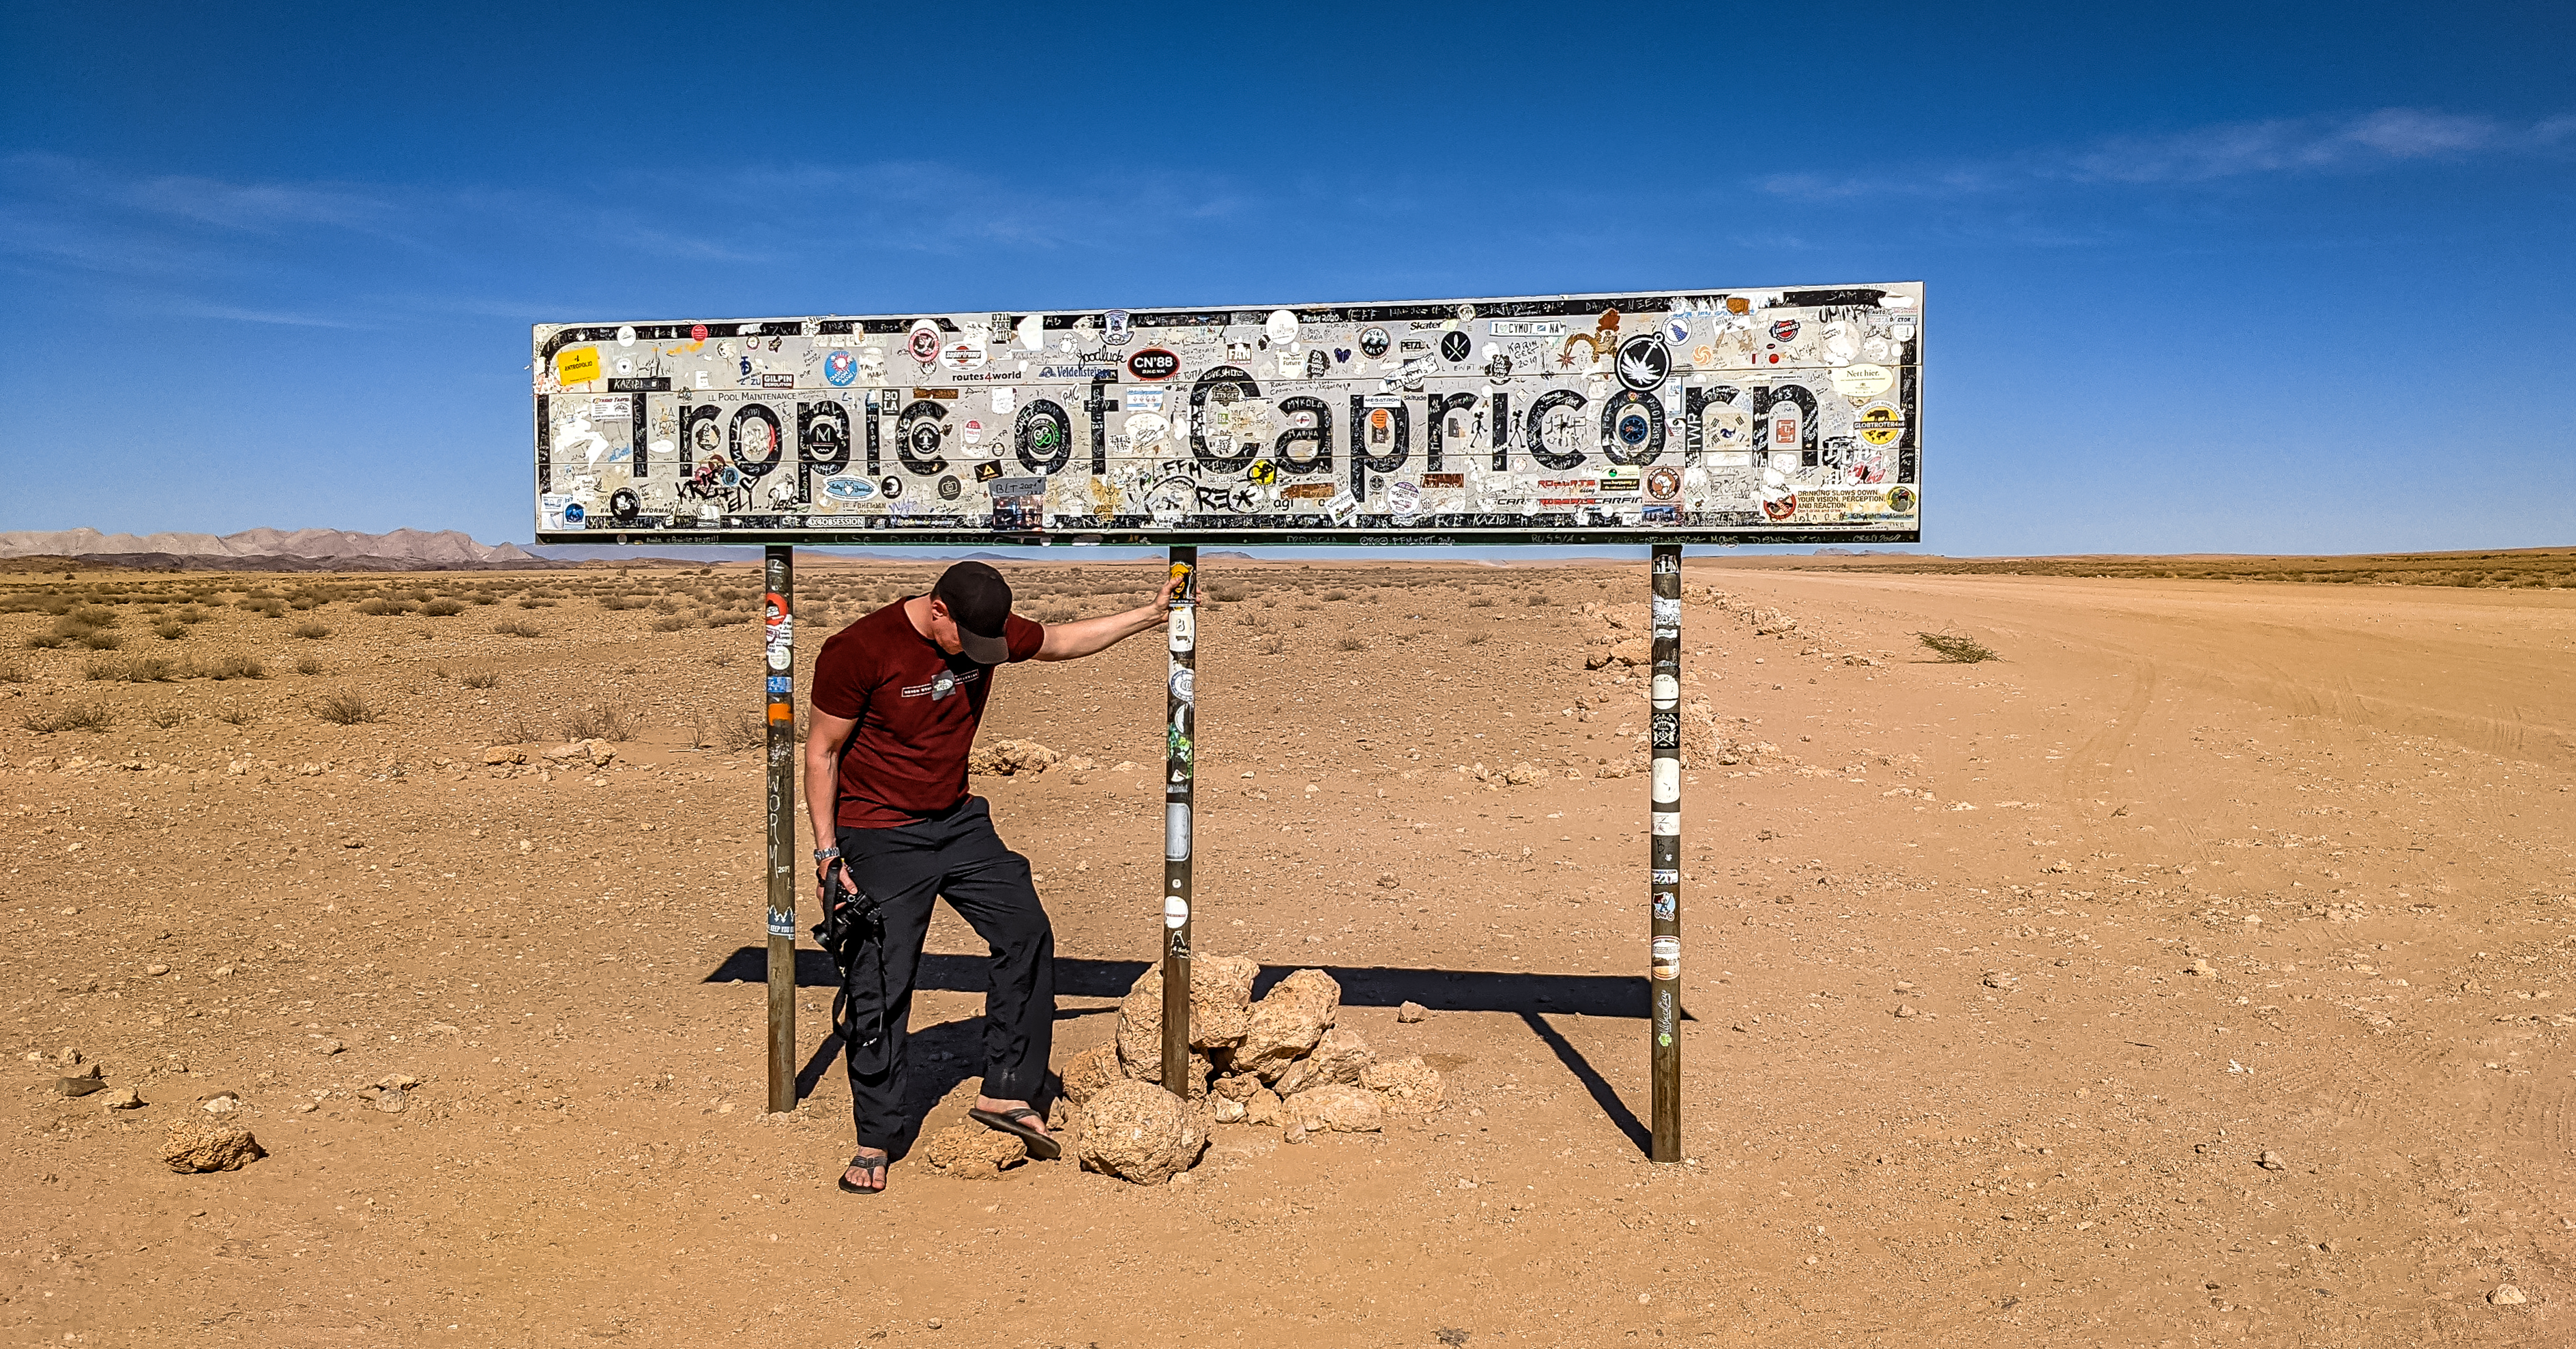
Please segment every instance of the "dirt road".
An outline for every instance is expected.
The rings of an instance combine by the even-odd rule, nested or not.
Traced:
[[[13,1343],[1022,1345],[2566,1344],[2576,1279],[2575,995],[2576,592],[1688,570],[1684,688],[1697,736],[1685,784],[1686,1165],[1645,1163],[1643,672],[1584,660],[1644,631],[1644,570],[1212,563],[1200,641],[1200,947],[1340,978],[1346,1028],[1446,1071],[1452,1103],[1433,1117],[1288,1146],[1277,1130],[1229,1125],[1187,1180],[1150,1190],[1048,1164],[968,1183],[900,1163],[881,1199],[831,1188],[850,1141],[846,1088],[824,1052],[828,966],[804,953],[805,1104],[763,1115],[757,761],[724,733],[759,694],[749,571],[313,581],[290,615],[251,578],[16,579],[0,702],[11,1092],[0,1116],[18,1150],[0,1217],[0,1336]],[[1091,764],[976,783],[1043,879],[1065,960],[1057,1060],[1101,1042],[1156,933],[1162,653],[1144,640],[1087,663],[1005,671],[984,734],[1035,739]],[[977,947],[943,910],[916,1024],[939,1069],[920,1100],[931,1128],[963,1117],[981,1025]],[[271,1155],[239,1172],[174,1176],[156,1158],[169,1125],[225,1091]],[[1027,612],[1096,612],[1134,601],[1153,568],[1015,571]],[[928,571],[810,567],[808,621],[848,622]],[[261,659],[267,678],[84,679],[93,666],[171,651]],[[541,757],[577,712],[628,720],[607,766]],[[114,612],[120,648],[23,650],[69,620],[52,598]],[[56,1094],[68,1048],[147,1103],[126,1111]],[[1944,627],[1987,641],[2001,662],[1932,664],[1911,634]],[[334,726],[314,710],[350,691],[383,717]],[[419,1078],[396,1114],[363,1093],[393,1073]],[[504,738],[538,751],[527,765],[483,764]],[[88,708],[106,728],[32,731]],[[194,595],[200,621],[150,637]],[[404,594],[455,591],[452,616]]]

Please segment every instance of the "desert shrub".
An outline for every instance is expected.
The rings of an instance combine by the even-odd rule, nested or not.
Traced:
[[[108,682],[121,681],[125,676],[125,662],[106,657],[93,657],[83,666],[83,678],[95,682]]]
[[[1944,663],[1976,663],[1999,658],[1998,654],[1988,647],[1972,638],[1960,635],[1925,632],[1917,632],[1917,636],[1922,645],[1934,652]]]
[[[35,649],[55,649],[71,645],[74,639],[64,635],[48,632],[40,632],[26,638],[26,646]]]
[[[1363,651],[1369,649],[1368,643],[1363,639],[1355,635],[1346,635],[1337,640],[1338,649],[1348,652]]]
[[[1545,591],[1536,591],[1524,596],[1524,604],[1530,606],[1544,606],[1554,603],[1552,596]]]
[[[653,631],[665,633],[683,630],[695,626],[695,619],[677,615],[667,615],[654,619],[650,626]]]
[[[1467,645],[1476,646],[1485,644],[1490,638],[1490,633],[1482,630],[1472,631],[1465,635],[1464,640]]]
[[[114,627],[118,622],[118,616],[110,609],[94,604],[85,604],[73,608],[63,619],[64,623],[77,625],[83,628],[95,628]]]
[[[325,694],[311,704],[312,711],[320,720],[337,725],[349,725],[375,722],[381,719],[383,713],[356,689],[342,689]]]
[[[327,638],[332,635],[332,629],[317,621],[308,620],[291,629],[291,635],[299,639],[316,640]]]
[[[157,709],[147,714],[147,719],[160,729],[167,730],[174,728],[185,720],[185,713],[177,709]]]
[[[257,714],[249,709],[228,703],[212,715],[218,720],[234,726],[241,726],[249,724],[257,720]]]
[[[520,711],[514,710],[506,715],[496,730],[495,743],[506,744],[525,744],[538,742],[544,738],[542,731]]]
[[[495,688],[499,680],[497,674],[489,672],[472,672],[462,676],[459,681],[463,687],[477,690]]]
[[[1470,608],[1490,607],[1495,603],[1491,597],[1483,596],[1475,596],[1465,600],[1465,607]]]
[[[180,622],[192,625],[204,622],[211,616],[195,605],[191,604],[179,610],[176,616]]]
[[[50,734],[67,730],[102,732],[114,725],[115,713],[103,704],[74,704],[49,712],[30,712],[22,715],[20,722],[21,727],[36,734]]]
[[[492,630],[498,634],[529,638],[533,638],[541,635],[541,630],[531,623],[523,621],[512,621],[494,625]]]
[[[187,626],[177,621],[166,619],[155,626],[154,633],[163,640],[179,640],[187,634]]]
[[[754,616],[751,612],[735,611],[710,615],[705,621],[708,627],[722,627],[746,624],[752,621]]]
[[[1221,603],[1237,603],[1249,598],[1249,592],[1238,586],[1226,586],[1224,587],[1211,587],[1208,592],[1209,597]]]
[[[736,753],[766,744],[767,724],[764,712],[741,710],[717,719],[713,739],[718,748],[727,753]]]
[[[229,653],[197,668],[197,673],[203,677],[217,680],[238,679],[266,679],[268,674],[263,662],[241,653]]]
[[[360,601],[352,606],[354,612],[369,616],[384,616],[398,611],[387,601],[376,596]]]
[[[95,630],[82,635],[78,640],[80,645],[92,650],[109,651],[121,649],[124,640],[119,634],[104,630]]]
[[[634,726],[632,716],[618,707],[595,705],[569,713],[564,720],[565,739],[570,740],[605,740],[622,743],[633,738]]]
[[[321,661],[315,656],[308,654],[299,658],[293,667],[299,675],[314,676],[323,673],[324,667]]]
[[[0,660],[0,684],[22,684],[32,682],[33,672],[25,661],[14,659]]]
[[[454,599],[440,598],[422,606],[421,614],[431,617],[449,617],[463,612],[467,605]]]
[[[1350,591],[1338,588],[1325,591],[1320,594],[1319,598],[1328,602],[1336,602],[1350,599]]]

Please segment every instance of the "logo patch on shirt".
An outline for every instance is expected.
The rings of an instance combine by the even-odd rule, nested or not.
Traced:
[[[907,698],[928,696],[937,702],[954,693],[962,686],[979,680],[982,676],[981,668],[971,668],[963,672],[943,669],[930,683],[900,688],[900,696]]]

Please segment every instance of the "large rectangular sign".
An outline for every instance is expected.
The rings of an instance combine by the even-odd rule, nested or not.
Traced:
[[[546,325],[534,328],[537,541],[552,543],[1251,543],[1918,542],[1921,522],[1921,284],[1279,306]]]

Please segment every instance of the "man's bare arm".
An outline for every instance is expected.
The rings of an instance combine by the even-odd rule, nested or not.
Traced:
[[[809,731],[804,754],[804,779],[807,808],[816,850],[837,846],[837,824],[833,814],[837,798],[837,777],[841,747],[857,725],[854,720],[837,717],[817,709],[809,709]]]
[[[1133,635],[1161,625],[1182,582],[1179,577],[1168,577],[1157,599],[1130,611],[1104,617],[1046,625],[1043,644],[1034,658],[1041,661],[1063,661],[1093,655]]]

